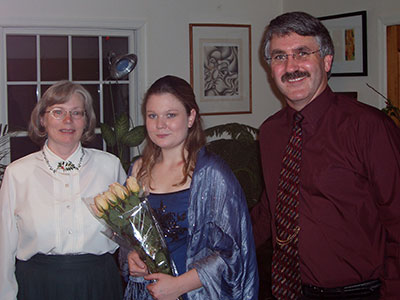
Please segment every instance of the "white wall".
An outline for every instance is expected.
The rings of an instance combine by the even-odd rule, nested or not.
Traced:
[[[338,0],[332,1],[310,0],[161,0],[88,0],[84,1],[72,0],[67,1],[55,0],[0,0],[0,23],[26,23],[30,20],[56,20],[62,23],[71,20],[101,22],[115,22],[136,21],[145,23],[144,33],[146,58],[139,76],[145,88],[162,75],[173,74],[190,80],[188,23],[232,23],[252,25],[252,74],[253,114],[210,116],[204,117],[206,127],[227,122],[241,122],[258,127],[266,117],[278,110],[281,106],[269,85],[266,73],[259,62],[259,49],[263,31],[270,20],[283,11],[303,10],[317,16],[323,16],[367,9],[368,37],[368,63],[369,75],[365,77],[335,77],[330,79],[330,84],[335,91],[358,91],[360,100],[378,107],[383,107],[384,100],[367,87],[366,82],[386,94],[386,59],[384,46],[386,38],[384,34],[385,24],[400,24],[400,1],[396,0]]]
[[[241,122],[258,127],[265,118],[280,108],[280,104],[271,91],[267,79],[266,74],[259,61],[258,51],[264,29],[269,20],[282,11],[282,0],[137,0],[114,0],[110,1],[100,0],[70,0],[66,1],[54,0],[0,0],[0,24],[9,23],[18,24],[18,22],[25,24],[32,20],[38,21],[57,20],[60,24],[72,19],[78,23],[88,21],[109,23],[114,22],[138,21],[146,23],[144,32],[145,42],[144,49],[146,53],[146,60],[143,65],[143,69],[139,76],[145,88],[158,78],[166,74],[173,74],[190,80],[189,48],[189,23],[227,23],[252,24],[252,55],[253,59],[252,68],[253,114],[214,116],[205,116],[205,127],[228,122]]]
[[[317,0],[283,0],[283,11],[305,11],[317,17],[353,12],[363,10],[367,10],[368,76],[356,77],[333,77],[328,81],[334,91],[357,91],[359,100],[379,108],[385,107],[383,98],[379,96],[366,85],[367,83],[374,87],[385,95],[387,95],[386,76],[386,33],[385,29],[387,25],[400,24],[400,0],[351,0],[353,1],[345,0],[325,1]]]

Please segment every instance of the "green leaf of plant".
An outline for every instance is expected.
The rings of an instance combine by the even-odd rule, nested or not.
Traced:
[[[116,119],[115,128],[114,128],[116,136],[116,140],[118,141],[122,141],[123,137],[128,133],[129,129],[129,119],[127,114],[123,113]]]
[[[105,141],[107,145],[112,147],[115,146],[116,142],[116,136],[114,131],[110,125],[104,123],[100,123],[100,127],[102,136]]]
[[[128,203],[134,207],[138,205],[139,205],[140,201],[139,197],[135,195],[130,195],[127,199]]]
[[[250,141],[254,140],[254,136],[258,134],[258,129],[255,128],[248,125],[237,123],[226,123],[228,124],[224,124],[211,127],[206,129],[205,132],[206,136],[210,137],[214,136],[219,137],[224,134],[230,135],[231,139],[238,140],[243,140]]]
[[[245,193],[249,208],[253,206],[255,202],[259,199],[263,188],[263,184],[260,157],[258,143],[258,141],[253,139],[252,143],[244,139],[238,137],[237,139],[219,139],[211,141],[207,145],[207,149],[219,155],[231,168],[242,187]]]
[[[122,137],[122,140],[121,140],[124,145],[131,147],[135,147],[139,145],[144,141],[146,132],[145,127],[141,125],[142,126],[137,126],[133,128],[126,134]]]
[[[116,226],[120,228],[125,225],[126,225],[127,221],[123,219],[123,218],[120,213],[114,210],[110,210],[109,213],[109,221]]]

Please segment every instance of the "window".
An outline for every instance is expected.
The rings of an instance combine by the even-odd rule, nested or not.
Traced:
[[[1,36],[4,52],[4,88],[1,95],[0,105],[3,111],[0,115],[0,123],[8,124],[10,132],[14,133],[10,140],[10,160],[12,161],[32,152],[37,151],[38,147],[26,136],[31,112],[39,98],[49,86],[59,80],[66,79],[82,84],[92,95],[98,125],[102,122],[112,123],[113,117],[113,107],[110,101],[114,101],[114,111],[118,113],[124,111],[128,112],[132,115],[136,115],[137,103],[137,81],[132,74],[117,81],[111,78],[108,67],[110,59],[115,55],[134,53],[136,46],[135,29],[83,29],[28,28],[3,27]],[[98,128],[96,138],[89,146],[101,149],[106,149]]]

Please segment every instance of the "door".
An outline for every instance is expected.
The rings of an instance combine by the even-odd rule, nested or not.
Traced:
[[[400,25],[393,25],[387,27],[387,85],[388,83],[387,90],[388,91],[387,96],[391,101],[393,105],[398,108],[400,107]],[[400,124],[399,120],[395,120],[399,126]],[[397,115],[399,112],[397,109]],[[394,117],[391,118],[395,119]]]

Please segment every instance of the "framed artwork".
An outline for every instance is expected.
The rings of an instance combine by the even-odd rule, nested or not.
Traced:
[[[195,93],[200,110],[201,115],[243,114],[252,112],[251,69],[251,25],[219,24],[197,24],[191,23],[189,27],[190,51],[190,81]]]
[[[335,55],[332,68],[331,76],[368,76],[367,63],[367,40],[366,11],[355,12],[342,14],[323,17],[319,18],[329,31],[333,41],[335,49]]]

